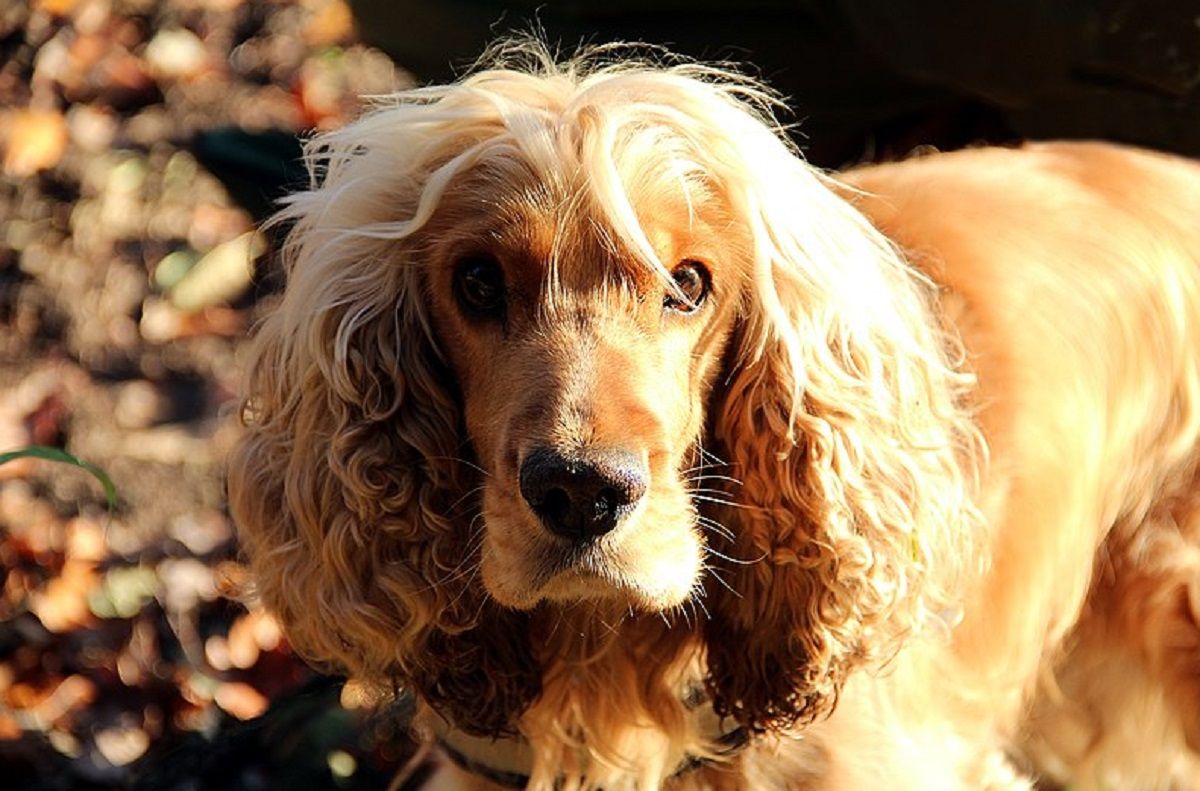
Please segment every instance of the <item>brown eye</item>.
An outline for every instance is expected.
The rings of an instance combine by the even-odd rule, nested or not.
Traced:
[[[505,306],[505,288],[503,271],[499,263],[492,255],[478,254],[465,257],[457,265],[454,278],[454,289],[461,307],[467,314],[479,318],[495,318],[503,315]]]
[[[680,313],[691,313],[700,308],[707,298],[711,285],[711,277],[706,267],[698,261],[685,258],[672,271],[672,277],[683,299],[669,290],[664,296],[663,308]]]

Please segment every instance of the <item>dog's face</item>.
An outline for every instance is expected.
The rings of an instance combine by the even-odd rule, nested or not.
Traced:
[[[571,172],[550,179],[507,168],[501,179],[486,169],[452,187],[429,231],[427,273],[433,323],[459,389],[466,426],[481,474],[482,577],[489,593],[505,606],[524,609],[540,602],[613,597],[641,609],[659,610],[683,603],[701,579],[704,538],[693,496],[701,488],[701,444],[707,400],[734,317],[742,280],[744,247],[717,194],[697,184],[634,207],[661,272],[621,244]]]
[[[248,365],[248,431],[230,461],[230,501],[262,595],[299,651],[359,677],[407,685],[460,726],[485,735],[511,731],[563,654],[606,650],[622,639],[591,642],[562,620],[616,612],[620,621],[663,628],[657,655],[693,656],[701,642],[713,708],[755,729],[784,728],[828,712],[846,673],[883,655],[942,599],[923,582],[937,562],[964,563],[957,550],[973,519],[959,459],[969,455],[974,429],[956,401],[965,383],[945,360],[950,344],[929,319],[927,286],[828,180],[798,159],[760,113],[770,102],[752,82],[704,67],[574,63],[559,68],[547,56],[534,67],[486,69],[458,84],[402,92],[359,121],[308,145],[313,186],[291,197],[279,220],[291,224],[284,251],[289,283],[280,307],[261,327]],[[655,617],[702,591],[704,619]],[[714,494],[699,473],[708,452],[731,486]],[[642,695],[656,671],[638,666],[617,694]],[[602,608],[569,606],[588,599],[605,600]]]

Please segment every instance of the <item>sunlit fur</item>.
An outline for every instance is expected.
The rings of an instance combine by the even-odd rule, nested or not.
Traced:
[[[1193,485],[1200,379],[1200,175],[1192,164],[1126,149],[1086,144],[969,151],[827,177],[804,163],[771,118],[772,97],[733,72],[602,48],[559,64],[534,42],[500,45],[464,81],[386,96],[360,120],[307,145],[312,184],[281,211],[289,285],[278,308],[260,328],[249,357],[245,437],[230,462],[230,501],[262,597],[303,655],[380,687],[415,690],[430,729],[524,738],[535,788],[786,787],[1022,788],[1037,769],[1084,784],[1197,786],[1195,761],[1182,745],[1197,747],[1200,577]],[[572,567],[546,565],[561,550],[516,494],[516,465],[534,441],[564,448],[625,447],[646,459],[652,486],[637,511]],[[504,262],[512,314],[492,324],[466,318],[452,296],[455,260],[484,251]],[[748,750],[669,780],[683,756],[714,752],[682,703],[692,687],[705,687],[716,711],[756,734]],[[710,301],[685,319],[661,309],[674,265],[701,259],[714,279]],[[1154,709],[1155,744],[1118,737],[1113,699]],[[1109,655],[1139,670],[1126,680],[1104,663]]]

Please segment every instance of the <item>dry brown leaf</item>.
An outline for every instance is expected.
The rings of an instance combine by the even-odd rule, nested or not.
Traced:
[[[201,673],[187,671],[183,668],[176,668],[176,680],[182,699],[195,707],[203,709],[211,702],[215,693],[215,682],[209,677]]]
[[[169,613],[176,614],[191,611],[202,601],[210,601],[217,596],[215,586],[213,570],[201,561],[192,558],[166,559],[158,565],[158,574],[164,591],[163,602]]]
[[[211,668],[216,671],[221,672],[229,670],[232,666],[230,659],[228,643],[225,638],[219,635],[212,635],[205,642],[205,658]]]
[[[231,11],[242,5],[248,0],[194,0],[199,6],[210,10],[219,11]]]
[[[260,649],[264,651],[274,651],[282,640],[282,630],[277,620],[264,610],[257,610],[252,613],[255,639]]]
[[[73,519],[67,524],[66,555],[69,559],[86,562],[98,562],[104,560],[108,555],[108,551],[103,530],[99,524],[92,520],[84,517],[78,517]]]
[[[217,246],[204,255],[175,286],[169,293],[169,299],[175,306],[186,313],[196,312],[234,299],[243,293],[251,284],[254,272],[254,261],[267,250],[266,237],[260,232],[250,231]]]
[[[221,306],[212,306],[194,313],[185,312],[166,301],[151,296],[144,301],[141,321],[139,327],[143,339],[151,343],[163,343],[184,338],[205,335],[232,337],[240,335],[245,331],[246,321],[241,311]]]
[[[30,598],[30,608],[48,631],[55,633],[62,633],[92,623],[94,619],[88,605],[88,593],[101,582],[93,563],[86,561],[68,560],[64,563],[60,576],[51,580],[42,591],[35,592]]]
[[[19,682],[11,686],[3,697],[5,705],[11,709],[20,710],[31,709],[49,694],[49,690],[43,690],[27,682]]]
[[[191,224],[187,232],[187,240],[192,249],[200,251],[209,251],[198,261],[193,262],[180,280],[193,270],[195,265],[200,263],[220,245],[230,242],[253,229],[254,225],[250,216],[241,208],[231,207],[205,202],[195,207],[192,213]]]
[[[123,766],[133,762],[145,753],[150,743],[150,737],[140,726],[126,725],[107,728],[96,732],[94,737],[96,748],[107,761],[114,766]]]
[[[67,16],[78,4],[78,0],[33,0],[33,7],[56,16]]]
[[[159,647],[155,628],[150,619],[142,617],[135,621],[129,641],[118,656],[116,665],[119,679],[127,686],[132,687],[141,685],[159,659]]]
[[[65,116],[56,110],[44,110],[24,109],[11,113],[7,120],[7,140],[3,168],[8,175],[16,177],[27,177],[41,170],[52,168],[60,161],[68,140],[68,130]]]
[[[251,686],[241,682],[223,682],[218,685],[213,698],[219,707],[238,719],[247,720],[258,716],[265,712],[269,703],[266,697]]]
[[[260,649],[256,639],[253,613],[238,618],[231,627],[227,636],[228,660],[232,666],[241,669],[246,669],[251,667],[259,660]]]
[[[75,105],[67,112],[67,121],[70,138],[74,144],[86,151],[93,153],[102,152],[110,146],[119,128],[119,124],[116,115],[105,108],[86,105]]]
[[[96,698],[96,688],[94,683],[84,676],[72,675],[65,678],[52,680],[48,686],[37,686],[24,682],[14,684],[6,696],[6,701],[11,708],[23,713],[24,725],[42,731],[49,730],[54,723],[81,706],[91,703]]]
[[[147,45],[144,54],[145,59],[151,71],[157,78],[182,79],[193,77],[205,70],[209,63],[209,56],[203,41],[191,31],[184,28],[160,30]]]
[[[0,741],[10,741],[22,738],[23,732],[15,718],[5,712],[0,712]]]
[[[56,510],[43,499],[36,497],[32,488],[23,481],[4,482],[4,476],[0,476],[0,521],[8,526],[10,538],[18,551],[34,556],[57,551],[62,548],[65,529],[61,519]],[[11,462],[0,468],[5,469],[18,463]],[[35,465],[48,463],[38,460],[31,460]]]
[[[324,47],[344,42],[352,36],[354,31],[353,14],[348,4],[342,0],[317,0],[304,28],[303,35],[306,42],[313,47]]]

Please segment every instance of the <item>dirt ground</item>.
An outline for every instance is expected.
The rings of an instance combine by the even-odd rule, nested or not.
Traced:
[[[0,0],[0,453],[32,445],[57,446],[104,469],[118,487],[119,503],[110,511],[98,480],[73,466],[25,458],[0,467],[0,784],[8,788],[160,788],[383,787],[408,748],[392,723],[371,719],[339,699],[339,684],[312,674],[289,650],[273,620],[238,599],[245,581],[224,501],[221,462],[236,432],[239,347],[267,306],[278,278],[270,240],[254,231],[274,195],[265,186],[297,177],[285,164],[302,130],[334,128],[357,110],[355,95],[388,91],[410,80],[383,55],[357,43],[350,12],[342,0]],[[261,252],[252,270],[244,262]]]

